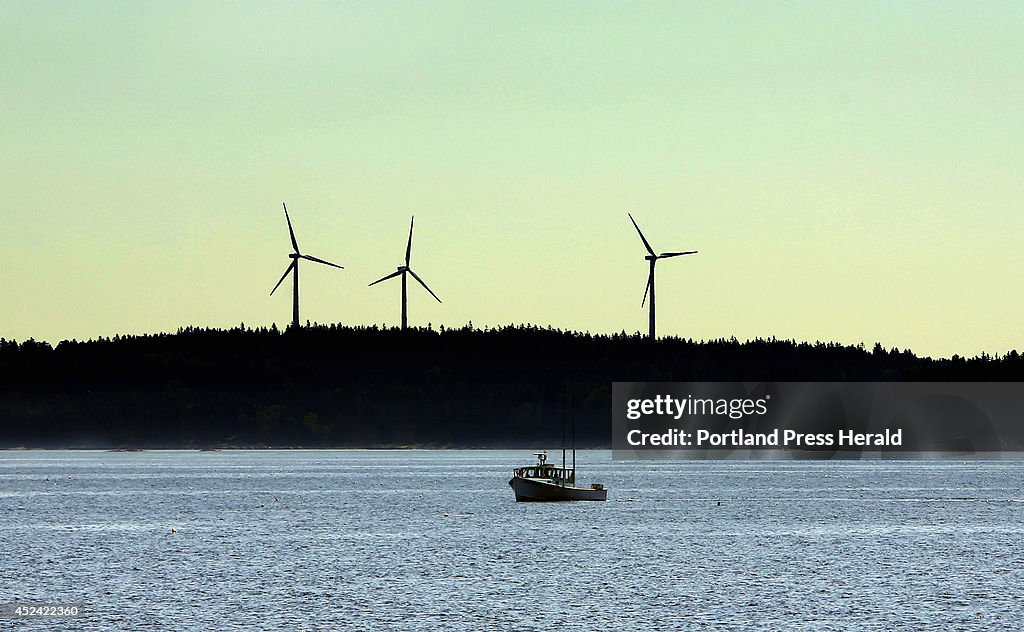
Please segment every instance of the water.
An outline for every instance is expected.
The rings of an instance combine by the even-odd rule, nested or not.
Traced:
[[[0,620],[0,629],[461,629],[687,629],[719,624],[740,629],[1020,629],[1024,616],[1024,460],[979,461],[614,462],[608,453],[582,453],[580,482],[603,482],[611,487],[608,503],[516,504],[506,483],[511,469],[532,460],[528,451],[255,451],[126,453],[34,451],[0,453],[0,599],[84,603],[88,614],[75,620],[36,622]]]

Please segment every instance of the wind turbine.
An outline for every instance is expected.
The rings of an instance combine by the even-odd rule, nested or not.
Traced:
[[[413,215],[410,225],[410,229],[405,258],[405,265],[397,267],[397,271],[368,284],[372,286],[397,276],[401,275],[402,289],[402,300],[401,327],[403,331],[407,329],[407,273],[412,275],[414,279],[420,283],[439,303],[443,302],[437,296],[415,272],[410,268],[411,246],[413,231],[414,217]]]
[[[300,327],[299,316],[299,260],[303,259],[342,269],[342,266],[309,255],[301,254],[287,211],[286,205],[282,203],[288,226],[292,245],[294,252],[288,255],[292,261],[278,282],[274,287],[270,294],[273,295],[276,290],[291,272],[293,275],[293,310],[292,327],[296,328]]]
[[[655,316],[655,266],[657,260],[685,255],[695,254],[699,251],[669,252],[656,254],[648,241],[644,236],[632,215],[627,213],[638,233],[645,247],[649,254],[644,257],[649,261],[649,276],[642,303],[643,307],[649,292],[650,296],[649,319],[649,339],[655,340],[656,323]]]

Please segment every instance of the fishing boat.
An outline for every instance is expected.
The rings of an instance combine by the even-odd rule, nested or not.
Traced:
[[[573,454],[573,468],[565,467],[563,449],[563,467],[558,467],[547,462],[547,451],[535,452],[538,460],[536,465],[515,469],[509,484],[513,491],[517,502],[570,501],[605,501],[607,497],[607,490],[602,484],[594,483],[587,487],[577,487],[575,479],[575,448]]]

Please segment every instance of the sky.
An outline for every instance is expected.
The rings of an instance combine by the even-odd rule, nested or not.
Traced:
[[[410,285],[410,324],[451,326],[526,323],[599,333],[647,331],[645,250],[625,213],[631,212],[657,251],[699,249],[699,254],[658,263],[658,333],[696,339],[772,337],[908,348],[922,355],[998,353],[1024,348],[1024,8],[1020,2],[193,2],[10,2],[0,5],[0,337],[51,341],[176,330],[182,326],[286,325],[291,317],[290,281],[268,296],[288,264],[290,245],[281,203],[286,201],[302,251],[346,266],[344,270],[304,263],[301,277],[302,321],[395,326],[400,316],[400,283],[367,284],[401,265],[410,216],[417,216],[411,266],[445,302]]]

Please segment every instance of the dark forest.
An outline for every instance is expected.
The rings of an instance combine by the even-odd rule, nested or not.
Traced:
[[[559,447],[565,410],[572,409],[578,447],[610,446],[611,383],[617,381],[1003,381],[1024,379],[1024,361],[1016,351],[997,357],[933,359],[894,349],[769,339],[694,341],[670,337],[653,342],[637,334],[596,335],[529,326],[509,326],[492,329],[392,329],[315,326],[285,331],[241,326],[230,330],[186,328],[175,333],[47,343],[0,341],[0,447],[185,448],[240,447]]]

